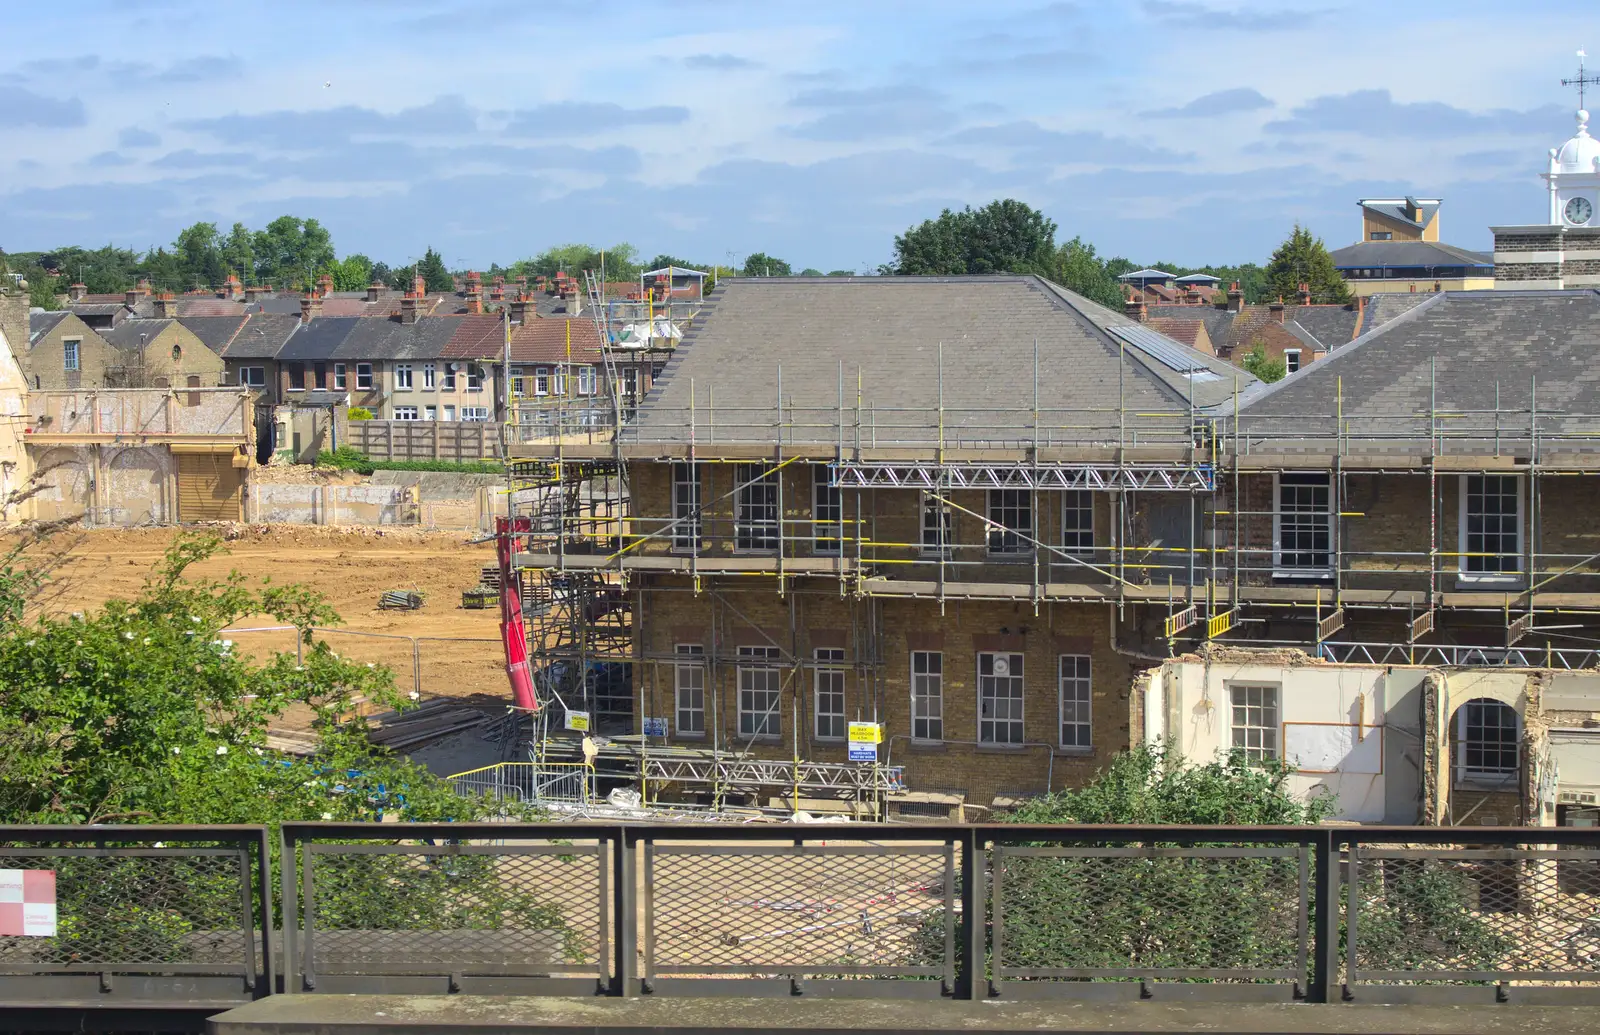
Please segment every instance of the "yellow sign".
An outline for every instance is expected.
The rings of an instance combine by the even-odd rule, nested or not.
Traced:
[[[567,730],[586,732],[590,730],[590,714],[586,711],[573,711],[569,710],[566,714],[565,726]]]
[[[850,743],[878,744],[883,740],[881,724],[868,722],[850,722],[848,729],[848,739]]]

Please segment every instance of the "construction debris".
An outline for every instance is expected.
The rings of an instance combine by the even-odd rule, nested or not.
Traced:
[[[492,609],[498,605],[499,595],[498,588],[490,587],[481,583],[477,587],[462,592],[461,603],[461,608],[483,610]]]
[[[487,719],[484,713],[452,699],[438,698],[424,703],[418,708],[401,713],[391,712],[373,717],[377,724],[369,729],[368,738],[371,743],[398,750],[410,748],[460,732],[480,727]]]
[[[423,597],[419,592],[392,590],[383,592],[378,607],[385,610],[415,610],[420,609],[423,603]]]

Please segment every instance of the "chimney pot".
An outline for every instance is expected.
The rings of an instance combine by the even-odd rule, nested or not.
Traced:
[[[419,297],[425,295],[427,290],[425,277],[419,273],[414,276],[413,287],[414,294]]]
[[[1242,310],[1243,300],[1243,293],[1238,282],[1236,281],[1231,283],[1227,293],[1227,307],[1229,311],[1238,312]]]
[[[155,310],[158,317],[166,319],[175,318],[178,314],[176,301],[172,292],[162,292],[157,297],[155,303]]]
[[[400,322],[404,324],[414,324],[418,318],[419,296],[414,292],[408,292],[402,300],[400,314]]]
[[[152,294],[152,287],[149,279],[142,279],[137,282],[136,289],[139,294],[147,297]]]

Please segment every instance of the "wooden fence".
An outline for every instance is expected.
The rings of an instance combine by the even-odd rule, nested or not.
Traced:
[[[460,422],[371,420],[348,422],[347,443],[373,460],[428,460],[473,461],[501,458],[500,426],[486,421]]]

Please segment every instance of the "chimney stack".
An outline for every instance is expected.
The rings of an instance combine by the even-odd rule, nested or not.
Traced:
[[[526,292],[522,292],[510,303],[510,318],[512,323],[526,326],[533,317],[530,311],[534,304],[532,299]]]
[[[301,299],[301,324],[306,324],[315,318],[320,317],[322,308],[322,298],[314,292],[309,292]]]
[[[334,281],[331,275],[325,273],[318,278],[317,285],[317,293],[319,297],[324,299],[330,297],[333,290]]]
[[[367,301],[370,303],[376,303],[379,299],[385,287],[381,281],[375,280],[368,286],[367,293]]]
[[[464,284],[464,292],[466,303],[466,311],[470,314],[483,314],[483,303],[481,277],[477,272],[468,270]]]
[[[158,318],[169,319],[176,318],[178,314],[178,309],[174,295],[170,292],[163,292],[156,297],[155,304],[155,312]]]
[[[1298,305],[1307,306],[1311,304],[1311,294],[1309,284],[1305,282],[1301,282],[1298,286]]]
[[[413,293],[419,298],[427,294],[426,278],[418,272],[414,277],[413,288]]]
[[[416,323],[418,319],[419,298],[416,292],[407,292],[402,300],[400,314],[400,322],[407,325]]]
[[[569,282],[564,285],[562,295],[566,314],[570,317],[580,315],[582,311],[582,301],[576,285]]]
[[[242,284],[236,275],[229,274],[224,285],[225,297],[231,300],[237,300],[243,292]]]
[[[1125,315],[1142,323],[1146,322],[1147,316],[1147,308],[1146,303],[1142,295],[1136,295],[1125,300]]]
[[[137,282],[136,289],[139,294],[143,296],[148,297],[152,295],[153,291],[150,281],[147,279],[142,279]]]
[[[495,284],[490,291],[490,300],[496,302],[503,301],[504,297],[504,290],[503,286],[499,284]]]
[[[1270,311],[1279,324],[1285,323],[1285,318],[1286,308],[1282,296],[1279,296],[1278,300],[1270,305]]]
[[[142,293],[136,288],[134,289],[128,289],[125,293],[124,305],[130,310],[136,308]]]
[[[73,302],[81,301],[86,293],[86,285],[79,283],[74,283],[69,286],[68,295],[69,300]]]
[[[1243,293],[1238,282],[1236,281],[1231,284],[1227,294],[1227,309],[1232,312],[1236,313],[1242,311],[1243,301]]]

